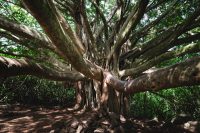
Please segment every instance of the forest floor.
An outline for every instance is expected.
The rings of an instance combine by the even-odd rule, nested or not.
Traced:
[[[0,104],[0,133],[30,133],[34,132],[43,133],[69,133],[77,132],[96,133],[139,133],[195,133],[199,132],[199,121],[193,121],[186,119],[175,119],[169,122],[159,121],[155,119],[150,120],[144,119],[136,119],[132,118],[126,119],[122,116],[118,116],[112,113],[106,115],[100,114],[94,111],[84,112],[84,113],[80,111],[75,113],[70,113],[66,108],[55,106],[50,108],[46,107],[15,104],[10,105]]]

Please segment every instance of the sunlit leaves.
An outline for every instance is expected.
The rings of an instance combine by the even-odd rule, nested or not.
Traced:
[[[164,90],[159,92],[148,92],[136,94],[132,97],[131,106],[132,112],[135,117],[143,117],[150,118],[157,117],[161,119],[170,119],[179,114],[185,114],[192,115],[192,117],[196,119],[200,119],[199,111],[200,101],[199,102],[200,94],[200,88],[199,86],[196,86],[192,87],[183,87],[181,88]]]
[[[10,1],[9,3],[9,0],[8,1],[2,0],[0,3],[1,8],[0,9],[0,14],[7,17],[8,18],[14,21],[16,21],[20,23],[22,23],[29,26],[39,28],[39,25],[38,25],[36,20],[25,10],[21,7],[19,7],[15,1]]]

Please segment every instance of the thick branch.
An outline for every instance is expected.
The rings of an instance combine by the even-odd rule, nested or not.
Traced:
[[[146,7],[148,3],[148,0],[141,0],[137,8],[138,9],[134,9],[134,7],[131,12],[127,18],[119,32],[119,33],[117,37],[116,42],[112,48],[110,54],[108,55],[107,64],[107,65],[109,64],[112,57],[115,52],[119,52],[120,49],[124,42],[128,39],[132,29],[136,27],[136,26],[139,22],[143,16],[145,12]]]
[[[4,37],[8,39],[18,43],[22,43],[24,40],[12,34],[5,31],[0,31],[0,37]]]
[[[193,42],[192,41],[200,40],[200,33],[198,33],[187,37],[181,38],[174,41],[173,44],[177,45],[176,46],[181,44]]]
[[[158,36],[145,43],[140,47],[142,48],[137,48],[136,46],[133,50],[129,51],[121,56],[120,58],[122,58],[119,60],[122,60],[126,58],[128,58],[137,59],[138,61],[139,56],[143,55],[145,52],[152,51],[153,48],[157,46],[162,45],[167,43],[168,45],[169,41],[166,41],[170,36],[171,35],[175,32],[175,28],[177,27],[172,26],[174,27],[171,27],[165,31],[164,31]]]
[[[19,24],[15,22],[13,22],[1,16],[0,17],[0,28],[4,29],[18,36],[19,36],[33,40],[38,41],[43,43],[40,44],[43,44],[45,48],[46,47],[53,49],[54,47],[51,46],[48,38],[43,34],[38,31],[35,30],[31,28],[21,24]]]
[[[176,7],[177,1],[174,1],[171,5],[164,13],[159,16],[154,20],[148,24],[136,31],[137,32],[132,33],[131,37],[130,35],[131,42],[138,42],[136,40],[143,37],[144,36],[149,32],[149,30],[153,28],[154,27],[167,16],[169,17],[169,16],[173,15],[176,10],[174,8]],[[132,48],[135,44],[136,43],[133,43],[132,46]]]
[[[156,8],[165,2],[167,2],[167,0],[162,0],[158,1],[158,2],[154,4],[155,1],[148,6],[146,10],[146,12],[147,12]]]
[[[64,81],[69,80],[73,81],[84,80],[85,78],[83,75],[77,72],[73,71],[69,71],[59,72],[51,69],[39,64],[31,62],[27,60],[23,59],[12,59],[4,57],[0,57],[0,77],[14,76],[21,75],[31,75],[36,76],[42,78],[53,80]]]
[[[110,73],[104,72],[105,82],[117,90],[121,92],[130,93],[134,93],[148,91],[157,91],[163,89],[172,88],[176,87],[187,86],[200,85],[200,57],[194,57],[185,61],[174,65],[170,67],[164,68],[159,70],[139,77],[133,80],[127,81],[121,81],[112,76]]]
[[[151,90],[156,91],[163,89],[170,88],[185,86],[199,85],[200,83],[200,57],[195,57],[197,58],[193,58],[181,63],[174,65],[170,67],[159,70],[150,74],[145,75],[138,78],[132,81],[130,81],[125,84],[126,89],[126,92],[138,92]]]
[[[141,0],[139,4],[139,6],[137,10],[136,9],[136,12],[134,8],[126,20],[119,32],[118,36],[116,40],[116,44],[115,44],[113,49],[116,50],[120,48],[127,39],[129,36],[131,31],[138,23],[142,17],[145,12],[146,7],[148,3],[148,0]]]
[[[200,50],[200,43],[195,43],[197,44],[190,44],[180,48],[176,50],[170,51],[162,54],[156,57],[151,59],[152,60],[147,61],[144,63],[135,68],[128,69],[120,71],[119,74],[121,77],[126,76],[134,75],[135,76],[152,67],[159,64],[164,61],[167,60],[171,59],[172,58],[178,57],[186,54],[199,52]]]
[[[107,40],[108,38],[108,24],[106,19],[102,11],[99,7],[94,1],[90,0],[92,4],[93,4],[101,18],[104,25],[105,36]]]
[[[101,70],[97,69],[96,65],[90,64],[82,57],[83,51],[82,43],[80,41],[74,33],[71,28],[60,13],[59,13],[52,0],[33,0],[35,1],[29,0],[23,0],[23,1],[27,8],[31,11],[32,15],[36,18],[46,33],[59,50],[62,52],[62,57],[63,57],[71,63],[75,69],[87,76],[94,79],[101,80]]]
[[[200,8],[197,8],[187,19],[180,24],[178,25],[173,29],[173,27],[169,29],[170,30],[164,32],[157,37],[149,41],[148,45],[144,45],[144,46],[140,52],[139,52],[141,56],[138,59],[136,55],[137,60],[138,61],[134,63],[134,66],[141,64],[154,58],[165,52],[169,49],[177,45],[174,42],[184,31],[186,27],[192,25],[191,21],[192,22],[198,17],[200,12]],[[190,39],[194,39],[196,38],[192,38]],[[138,53],[137,55],[139,55]]]

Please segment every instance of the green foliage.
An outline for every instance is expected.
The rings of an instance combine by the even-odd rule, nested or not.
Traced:
[[[163,90],[159,92],[148,92],[135,94],[131,99],[131,110],[132,114],[136,117],[149,118],[157,117],[163,119],[169,119],[179,114],[185,114],[190,115],[195,119],[200,119],[200,86],[196,86],[192,87],[183,87],[175,89],[173,89]]]
[[[135,94],[131,97],[131,102],[130,106],[131,110],[131,114],[135,117],[146,118],[150,118],[157,117],[163,119],[170,119],[175,116],[182,113],[190,115],[195,119],[200,119],[200,86],[196,86],[192,87],[180,87],[182,88],[164,90],[157,92],[146,92]],[[64,88],[63,84],[58,82],[49,81],[29,76],[20,76],[18,77],[13,77],[5,79],[1,78],[0,81],[1,84],[0,89],[0,93],[1,101],[9,103],[18,102],[26,104],[47,105],[69,105],[73,103],[75,99],[75,92],[73,88]]]
[[[73,102],[74,98],[74,94],[75,92],[73,88],[64,88],[63,84],[61,83],[39,79],[34,77],[28,76],[21,76],[19,77],[13,77],[6,79],[1,79],[0,94],[1,99],[0,100],[1,101],[9,103],[12,102],[18,102],[28,104],[37,104],[54,105],[61,104],[59,105],[70,104]]]
[[[200,53],[189,53],[191,54],[186,54],[186,55],[174,58],[173,58],[169,60],[164,61],[158,65],[156,67],[160,68],[170,66],[174,64],[179,63],[183,61],[192,57],[199,56],[200,54]]]
[[[165,90],[158,92],[147,92],[135,94],[131,99],[131,110],[133,115],[138,117],[142,117],[151,118],[156,116],[163,119],[167,119],[172,117],[178,114],[183,113],[192,115],[195,119],[200,119],[200,89],[199,85],[194,87],[184,87],[176,89],[171,89]],[[14,77],[10,78],[4,80],[0,78],[0,101],[9,102],[17,102],[29,104],[47,104],[51,105],[62,104],[67,104],[71,103],[74,99],[75,92],[73,88],[64,88],[63,85],[56,82],[39,79],[29,76],[22,76],[18,77]],[[160,31],[176,25],[181,23],[194,11],[194,7],[199,6],[198,0],[179,0],[175,9],[158,24],[153,28],[151,30],[149,35],[145,36],[140,39],[138,44],[142,44],[156,37],[161,33]],[[35,19],[26,11],[15,4],[19,4],[19,1],[15,0],[9,0],[10,2],[4,0],[0,0],[0,14],[12,20],[26,25],[36,29],[39,31],[43,31]],[[0,40],[0,50],[17,54],[21,54],[28,55],[33,57],[40,56],[42,52],[27,50],[24,46],[17,44],[14,42],[2,37]],[[153,21],[159,16],[165,12],[166,10],[172,3],[168,2],[170,3],[163,4],[160,7],[145,14],[141,21],[141,23],[136,27],[136,31],[149,23]],[[165,67],[182,61],[193,56],[199,55],[199,52],[194,54],[188,54],[181,57],[174,58],[170,60],[165,61],[155,67]],[[114,0],[110,0],[108,4],[104,1],[100,1],[99,6],[106,18],[108,18],[109,13],[112,12],[115,2]],[[92,25],[97,17],[95,13],[96,11],[95,7],[91,4],[90,0],[86,0],[86,14]],[[72,17],[70,17],[66,11],[63,11],[66,19],[69,23],[74,30],[75,28],[75,22]],[[198,27],[183,35],[180,37],[185,37],[189,34],[199,33],[200,28]],[[127,9],[126,15],[127,17],[129,11],[136,5],[136,1],[131,1]],[[113,20],[111,23],[119,21],[118,19],[120,12],[113,16]],[[16,57],[5,54],[0,53],[1,56],[6,56],[12,58]],[[34,46],[34,42],[29,42],[28,46]],[[177,49],[183,46],[177,46],[172,49]],[[99,23],[102,24],[102,20],[98,18]],[[150,3],[154,1],[156,2],[159,0],[150,0]]]
[[[15,1],[11,0],[10,2],[6,1],[2,1],[4,0],[0,1],[0,14],[5,16],[11,20],[22,23],[29,26],[37,28],[38,30],[42,30],[41,29],[39,25],[35,19],[25,10],[22,8],[16,5],[19,5],[20,3],[19,1]]]

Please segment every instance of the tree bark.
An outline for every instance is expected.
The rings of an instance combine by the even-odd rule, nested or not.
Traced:
[[[156,91],[169,88],[185,86],[200,85],[200,57],[195,57],[178,64],[143,75],[144,71],[167,60],[192,53],[196,53],[200,51],[199,42],[200,34],[195,28],[199,27],[200,17],[199,18],[200,8],[192,4],[187,1],[181,7],[181,3],[176,0],[170,2],[163,0],[149,4],[149,0],[141,0],[135,3],[128,1],[116,0],[117,7],[111,15],[105,15],[105,12],[102,8],[99,0],[95,2],[91,1],[78,0],[74,1],[70,0],[65,1],[57,0],[22,0],[25,9],[33,16],[44,31],[44,33],[31,28],[19,23],[16,23],[8,19],[10,16],[5,19],[6,14],[2,11],[2,16],[0,16],[0,35],[6,38],[7,44],[1,48],[0,52],[4,55],[11,55],[14,57],[26,57],[32,60],[41,62],[40,64],[26,59],[12,59],[4,57],[0,57],[0,76],[33,75],[42,78],[64,81],[77,82],[76,97],[76,107],[80,107],[103,108],[107,111],[125,114],[128,110],[129,94],[147,91]],[[168,18],[174,16],[175,12],[171,12],[173,9],[179,13],[183,14],[182,17]],[[95,7],[96,12],[88,11],[88,6],[92,8],[91,3]],[[10,42],[7,42],[7,39],[17,43],[10,46]],[[130,78],[129,75],[133,80],[121,80]],[[154,11],[158,7],[160,12]],[[179,22],[170,22],[175,19]],[[96,15],[96,19],[90,18]],[[99,25],[104,26],[98,29]],[[70,70],[65,68],[69,66]],[[6,7],[11,5],[8,3]],[[22,51],[18,44],[22,47]],[[76,30],[73,30],[75,26]]]
[[[143,75],[135,79],[128,81],[123,81],[119,80],[112,75],[108,72],[104,72],[104,74],[105,82],[110,86],[121,92],[124,92],[129,94],[134,93],[148,91],[157,91],[163,89],[179,87],[184,86],[188,86],[199,85],[200,83],[200,57],[194,57],[185,61],[174,65],[170,67],[164,68],[148,74]]]
[[[51,69],[37,63],[31,62],[25,59],[13,59],[5,57],[1,57],[0,55],[0,75],[1,77],[5,77],[21,75],[31,75],[52,80],[63,81],[68,81],[66,80],[73,81],[85,80],[85,76],[78,72],[73,71],[69,71],[59,72],[53,69]]]

